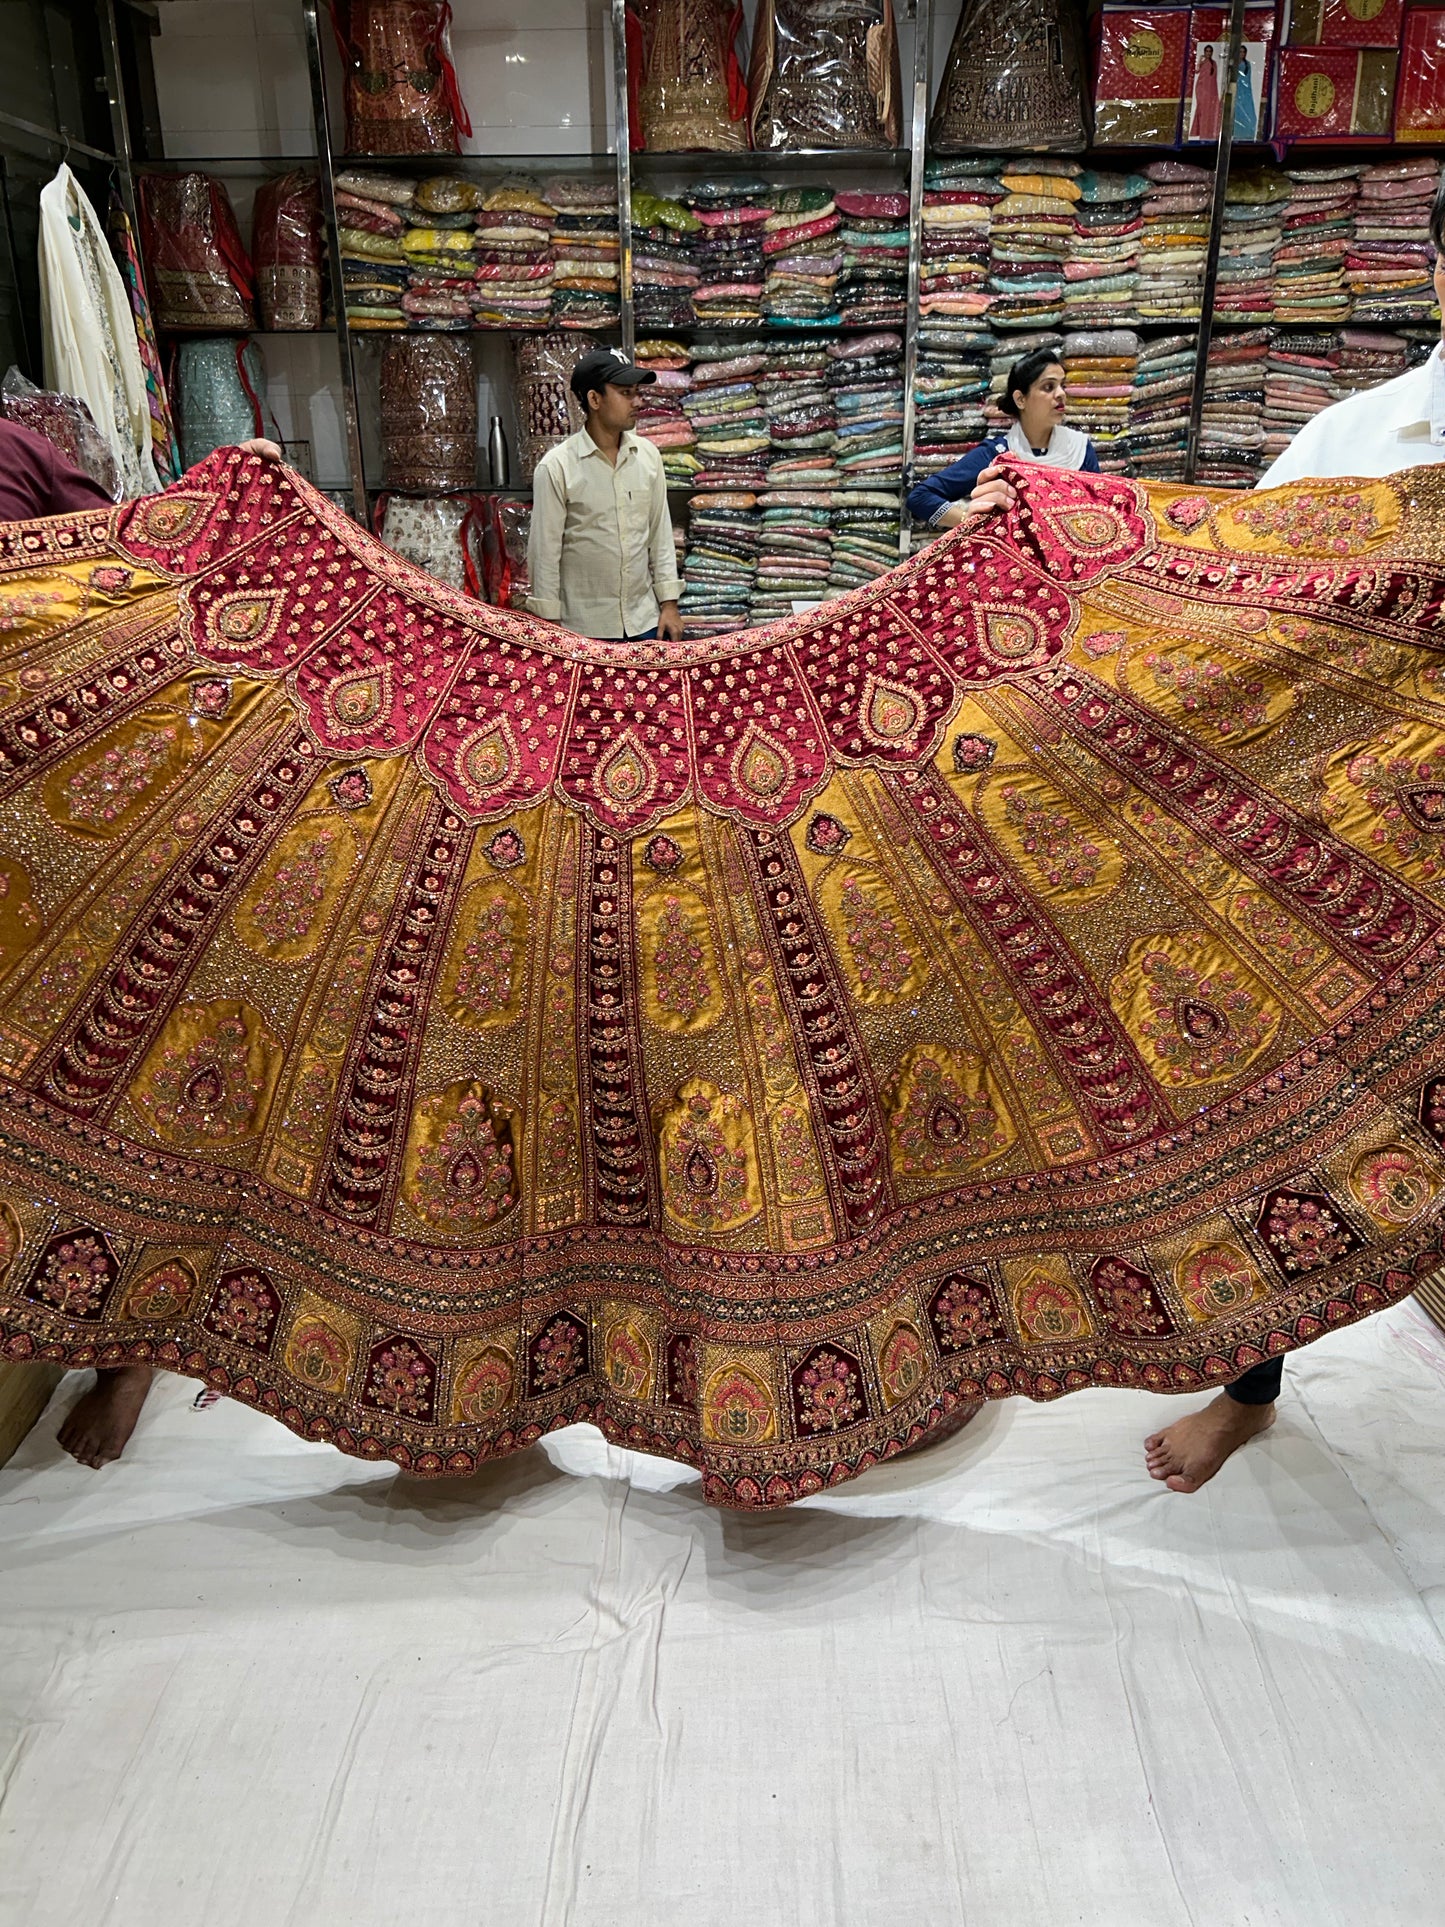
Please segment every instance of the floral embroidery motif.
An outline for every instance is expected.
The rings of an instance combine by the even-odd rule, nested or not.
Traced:
[[[796,1104],[785,1102],[773,1108],[770,1119],[772,1136],[781,1193],[786,1198],[800,1198],[813,1195],[822,1188],[822,1175],[808,1113]]]
[[[649,868],[664,876],[671,876],[684,861],[682,848],[669,836],[659,833],[651,838],[645,847],[643,859]]]
[[[693,1080],[679,1092],[680,1102],[668,1112],[661,1131],[663,1194],[669,1214],[681,1223],[703,1232],[730,1227],[754,1215],[760,1204],[754,1192],[745,1135],[750,1139],[746,1112],[740,1100],[701,1080]]]
[[[459,1235],[495,1223],[515,1206],[519,1195],[514,1175],[511,1136],[501,1134],[481,1088],[469,1085],[456,1100],[446,1091],[425,1100],[417,1107],[417,1122],[422,1133],[441,1125],[435,1136],[422,1139],[408,1192],[417,1208],[433,1222]]]
[[[808,849],[819,855],[830,856],[839,853],[852,838],[852,833],[835,816],[819,812],[812,817],[805,834],[805,842]]]
[[[1381,526],[1371,500],[1362,492],[1333,489],[1316,496],[1270,490],[1231,506],[1232,518],[1261,538],[1276,540],[1293,550],[1305,549],[1349,557],[1364,547]]]
[[[929,1302],[929,1317],[941,1350],[945,1353],[972,1348],[1000,1340],[1005,1334],[991,1287],[984,1279],[962,1272],[952,1272],[941,1280]]]
[[[1173,1327],[1149,1274],[1119,1259],[1106,1257],[1097,1260],[1090,1271],[1090,1285],[1109,1325],[1119,1335],[1129,1337],[1157,1337],[1166,1335]]]
[[[1380,858],[1410,861],[1413,875],[1429,883],[1445,874],[1445,843],[1439,834],[1445,827],[1445,750],[1431,750],[1420,756],[1390,754],[1385,744],[1368,746],[1345,763],[1344,777],[1359,789],[1369,809],[1368,844]],[[1336,821],[1344,814],[1341,800],[1328,793],[1322,803],[1327,820]]]
[[[1259,1054],[1278,1029],[1278,1009],[1263,1006],[1261,985],[1226,955],[1221,962],[1205,961],[1203,951],[1189,949],[1186,936],[1152,945],[1147,938],[1134,948],[1129,966],[1115,985],[1119,1007],[1127,985],[1138,985],[1138,996],[1132,1008],[1139,1038],[1148,1045],[1155,1072],[1166,1087],[1217,1080],[1243,1068]]]
[[[466,1369],[458,1384],[454,1401],[455,1417],[463,1421],[483,1424],[509,1405],[513,1396],[514,1371],[510,1357],[497,1346],[484,1348],[479,1358]]]
[[[209,721],[221,721],[229,710],[232,698],[232,685],[230,679],[218,677],[199,677],[191,685],[189,711],[195,717]]]
[[[911,1054],[908,1074],[902,1082],[900,1107],[889,1118],[901,1171],[910,1174],[958,1174],[1005,1147],[1009,1141],[988,1092],[982,1088],[970,1088],[941,1060],[945,1053],[928,1054],[926,1046]]]
[[[660,1007],[685,1020],[706,1010],[713,994],[705,966],[705,952],[694,935],[691,921],[675,896],[667,896],[658,918],[655,957],[656,996]]]
[[[699,1387],[697,1349],[691,1334],[677,1333],[667,1339],[664,1349],[665,1365],[665,1402],[694,1412],[698,1404]]]
[[[327,786],[330,795],[339,807],[350,809],[362,808],[373,800],[373,787],[368,773],[363,768],[352,768],[331,779]]]
[[[183,1145],[222,1144],[247,1134],[256,1117],[260,1097],[250,1067],[250,1040],[243,1016],[225,1013],[204,1028],[202,1034],[182,1049],[168,1044],[150,1078],[145,1104],[159,1133]]]
[[[1257,1222],[1260,1236],[1273,1253],[1277,1264],[1289,1276],[1306,1273],[1335,1264],[1359,1248],[1360,1241],[1337,1212],[1330,1199],[1324,1195],[1280,1190],[1269,1195],[1261,1209]]]
[[[1236,1244],[1216,1241],[1189,1251],[1176,1268],[1176,1281],[1189,1314],[1196,1323],[1209,1323],[1266,1296],[1265,1285],[1253,1263]]]
[[[36,620],[44,618],[52,607],[66,603],[67,598],[63,592],[53,591],[14,592],[0,599],[0,634],[10,634]]]
[[[1055,1344],[1085,1339],[1093,1335],[1093,1326],[1078,1290],[1037,1271],[1015,1288],[1014,1302],[1021,1333],[1026,1343]]]
[[[603,1371],[609,1383],[617,1394],[635,1402],[648,1399],[651,1390],[653,1366],[651,1346],[637,1319],[623,1319],[609,1326],[604,1346]]]
[[[239,1269],[226,1272],[219,1279],[204,1321],[208,1328],[223,1338],[257,1351],[267,1351],[281,1308],[281,1300],[274,1286],[264,1274],[254,1269]]]
[[[588,1337],[585,1327],[571,1315],[563,1314],[554,1318],[532,1342],[530,1349],[530,1396],[541,1396],[561,1388],[590,1370]]]
[[[72,822],[91,826],[112,824],[147,790],[158,773],[167,765],[177,735],[174,725],[164,725],[147,732],[129,745],[113,744],[75,771],[67,780],[65,790],[67,814]]]
[[[976,733],[963,733],[956,738],[953,745],[953,760],[955,771],[964,774],[976,774],[990,767],[995,760],[998,746],[995,740]]]
[[[399,1416],[416,1419],[426,1417],[431,1411],[436,1370],[434,1361],[411,1339],[400,1337],[374,1349],[371,1355],[367,1384],[363,1396],[366,1403]]]
[[[1190,661],[1180,653],[1146,652],[1144,662],[1160,688],[1173,692],[1183,713],[1204,722],[1225,741],[1245,730],[1259,729],[1268,718],[1265,682],[1239,668],[1227,668],[1211,660]]]
[[[1413,1149],[1399,1144],[1384,1150],[1364,1153],[1355,1160],[1349,1175],[1349,1188],[1356,1200],[1377,1222],[1387,1225],[1405,1225],[1414,1221],[1434,1199],[1439,1188]]]
[[[133,580],[133,571],[112,565],[100,565],[91,570],[88,579],[89,586],[105,595],[119,595],[129,588]]]
[[[1002,788],[1005,817],[1023,852],[1030,857],[1050,886],[1056,889],[1086,889],[1093,885],[1100,875],[1105,853],[1099,844],[1080,828],[1069,813],[1044,802],[1039,796],[1010,784]]]
[[[526,849],[522,836],[514,829],[509,827],[496,832],[484,847],[484,854],[493,868],[502,871],[512,870],[522,864],[526,858]]]
[[[844,1350],[824,1345],[815,1348],[792,1375],[795,1416],[801,1434],[831,1433],[861,1421],[867,1410],[861,1369],[857,1360]]]
[[[704,1435],[736,1447],[758,1444],[775,1438],[777,1430],[777,1413],[772,1395],[760,1377],[744,1365],[735,1363],[720,1368],[709,1379],[703,1396],[702,1415]]]
[[[1195,495],[1181,497],[1168,505],[1165,511],[1167,519],[1176,527],[1186,532],[1192,531],[1208,519],[1210,512],[1210,505],[1207,497]]]
[[[455,981],[455,999],[473,1018],[480,1020],[505,1011],[511,1002],[514,981],[516,922],[513,906],[503,897],[494,898],[476,920],[472,935],[464,948]]]
[[[325,897],[331,858],[337,845],[337,831],[323,827],[275,868],[267,889],[250,905],[249,916],[271,947],[304,941],[309,936]]]
[[[77,1230],[51,1239],[40,1255],[37,1270],[26,1295],[41,1300],[68,1317],[81,1320],[97,1319],[120,1270],[105,1238],[95,1231]]]
[[[879,1379],[885,1405],[891,1409],[919,1388],[927,1375],[929,1360],[920,1334],[911,1322],[901,1320],[888,1335],[878,1353]]]
[[[896,920],[864,892],[857,878],[850,875],[843,883],[840,899],[845,935],[859,981],[867,989],[896,995],[904,988],[914,962],[911,952],[906,949]]]

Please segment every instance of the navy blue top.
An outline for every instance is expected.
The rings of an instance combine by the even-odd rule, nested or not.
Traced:
[[[939,513],[950,505],[969,497],[981,473],[1002,453],[1006,452],[1008,436],[1004,434],[985,440],[958,461],[912,488],[907,497],[908,510],[915,521],[931,525]],[[1101,472],[1095,446],[1089,438],[1080,468],[1085,472]]]

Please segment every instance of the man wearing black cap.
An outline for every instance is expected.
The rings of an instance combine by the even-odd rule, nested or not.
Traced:
[[[629,640],[658,636],[674,642],[682,638],[676,558],[661,455],[654,444],[633,434],[637,385],[654,382],[655,374],[632,365],[619,349],[599,349],[584,355],[571,376],[571,387],[586,412],[586,426],[547,452],[535,470],[529,557],[531,612],[596,639]]]

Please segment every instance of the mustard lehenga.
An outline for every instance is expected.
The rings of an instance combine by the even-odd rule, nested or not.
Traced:
[[[1399,1299],[1441,1265],[1445,1156],[1445,473],[1236,496],[1021,467],[1018,506],[840,601],[764,630],[690,646],[601,644],[455,594],[398,560],[287,470],[235,452],[214,456],[166,493],[112,512],[0,528],[0,1328],[8,1357],[159,1362],[254,1404],[304,1434],[426,1474],[464,1474],[562,1424],[590,1419],[619,1443],[693,1462],[718,1504],[782,1505],[932,1436],[966,1400],[1119,1385],[1192,1393]]]

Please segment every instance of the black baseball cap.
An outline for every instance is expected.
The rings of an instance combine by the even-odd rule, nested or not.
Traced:
[[[621,386],[632,386],[656,382],[656,372],[640,368],[629,362],[621,349],[594,349],[582,357],[572,372],[570,383],[573,393],[585,408],[588,394],[594,389],[599,390],[609,383]]]

